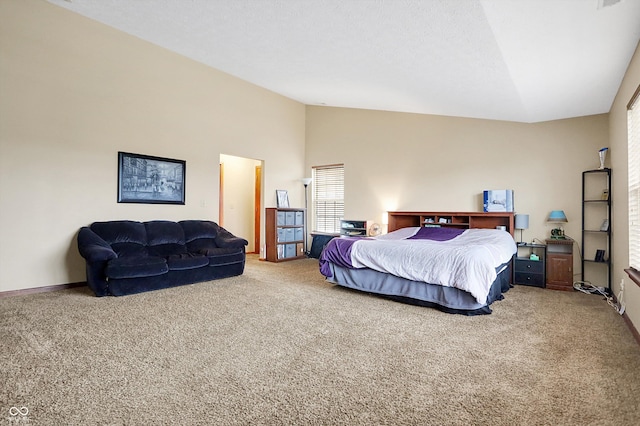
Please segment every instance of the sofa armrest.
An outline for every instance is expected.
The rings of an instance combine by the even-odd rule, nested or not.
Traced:
[[[119,257],[112,249],[110,245],[101,238],[88,227],[82,227],[79,232],[78,237],[78,248],[81,255],[89,263],[104,262]]]
[[[248,245],[248,241],[246,239],[235,236],[225,229],[220,227],[217,235],[215,239],[216,245],[221,248],[239,248]]]

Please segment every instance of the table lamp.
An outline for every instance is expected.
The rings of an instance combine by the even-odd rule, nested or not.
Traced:
[[[519,241],[518,245],[524,245],[527,244],[523,242],[523,230],[528,229],[529,225],[529,215],[527,214],[516,214],[515,217],[515,228],[520,230],[521,234],[520,243]]]
[[[555,223],[557,227],[551,230],[551,239],[566,239],[564,232],[561,226],[561,223],[565,223],[569,221],[568,220],[563,210],[554,210],[550,212],[547,222],[551,223]]]

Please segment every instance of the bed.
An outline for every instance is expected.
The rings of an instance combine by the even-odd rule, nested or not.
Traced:
[[[352,289],[383,296],[398,301],[440,309],[445,312],[468,315],[491,314],[491,303],[502,299],[504,294],[511,286],[511,260],[516,251],[516,245],[511,234],[500,229],[464,229],[430,226],[419,226],[402,228],[378,237],[346,238],[333,238],[322,251],[319,261],[320,271],[329,282]]]

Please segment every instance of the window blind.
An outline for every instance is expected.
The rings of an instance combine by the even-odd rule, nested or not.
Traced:
[[[344,217],[344,164],[339,165],[321,166],[313,167],[314,189],[313,205],[314,207],[314,229],[319,232],[340,233],[340,222]]]
[[[628,156],[629,220],[629,258],[630,266],[640,272],[640,99],[640,85],[628,105]]]

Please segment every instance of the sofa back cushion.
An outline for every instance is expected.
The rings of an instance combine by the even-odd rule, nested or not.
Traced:
[[[141,222],[129,221],[110,221],[108,222],[96,222],[91,225],[90,229],[107,242],[119,257],[128,256],[145,256],[148,254],[146,246],[147,244],[147,235],[145,227]]]
[[[167,221],[150,221],[144,223],[147,233],[148,251],[150,255],[155,256],[165,257],[187,253],[187,249],[185,243],[185,235],[183,229],[177,222]]]
[[[219,232],[219,225],[212,221],[196,220],[187,220],[179,222],[179,223],[184,231],[187,248],[190,253],[200,253],[208,249],[218,247],[215,240]]]

